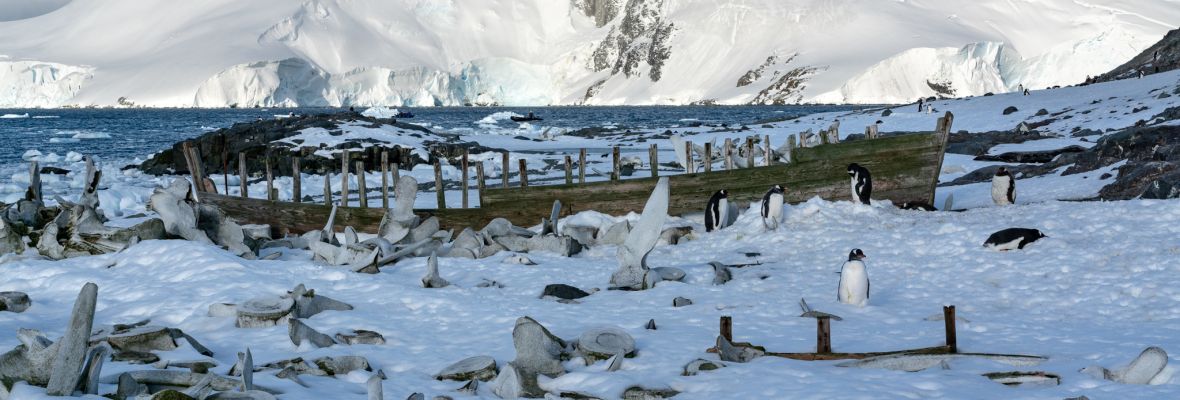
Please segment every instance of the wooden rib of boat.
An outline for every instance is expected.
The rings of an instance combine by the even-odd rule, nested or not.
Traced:
[[[794,149],[790,163],[759,167],[670,176],[671,195],[669,213],[675,215],[701,211],[714,190],[728,189],[730,202],[758,202],[773,184],[785,185],[787,202],[798,203],[817,197],[827,200],[851,200],[850,181],[846,168],[849,163],[858,163],[873,172],[874,199],[889,200],[896,204],[904,202],[924,202],[932,205],[953,116],[949,112],[939,122],[935,132],[906,134]],[[494,218],[505,218],[519,226],[533,226],[549,215],[554,201],[561,200],[563,216],[588,210],[617,215],[641,211],[658,178],[639,178],[578,184],[535,186],[520,188],[485,188],[480,195],[480,207],[465,209],[423,209],[414,211],[423,217],[436,216],[444,229],[481,228]],[[269,224],[278,232],[300,233],[322,228],[332,208],[322,204],[283,202],[200,193],[200,201],[220,206],[223,212],[242,223]],[[382,208],[338,207],[336,223],[343,226],[352,226],[360,231],[375,232],[384,213]]]

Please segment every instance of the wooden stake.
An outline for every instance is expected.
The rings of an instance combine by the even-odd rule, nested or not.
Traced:
[[[704,152],[705,152],[703,161],[704,165],[704,172],[711,172],[712,168],[712,143],[707,141],[704,145]]]
[[[246,155],[243,153],[239,153],[239,167],[240,189],[240,196],[244,198],[248,198],[247,172],[246,161]]]
[[[572,157],[568,154],[564,156],[565,176],[565,181],[567,185],[571,185],[573,183],[572,166]]]
[[[465,148],[462,155],[461,162],[461,177],[462,181],[460,186],[461,188],[461,208],[465,209],[469,208],[469,200],[468,187],[469,177],[468,173],[469,161],[469,150]]]
[[[659,166],[658,159],[658,149],[656,144],[651,144],[649,150],[649,160],[651,172],[651,177],[658,177],[658,170]]]
[[[771,166],[773,163],[774,154],[771,143],[769,134],[764,136],[765,158],[765,166]]]
[[[734,170],[733,149],[733,142],[730,138],[726,138],[724,144],[724,148],[723,152],[725,161],[724,160],[726,170]]]
[[[481,205],[482,203],[482,197],[485,187],[484,163],[481,161],[475,164],[477,184],[477,190],[480,197]]]
[[[267,199],[272,201],[277,200],[274,196],[275,191],[273,183],[273,176],[270,163],[270,156],[268,153],[264,159],[264,164],[266,179],[267,186],[266,187],[266,193]]]
[[[301,186],[301,177],[300,160],[297,156],[292,159],[292,201],[296,203],[302,203]]]
[[[436,185],[436,193],[437,209],[441,210],[446,209],[445,194],[445,189],[443,185],[443,181],[440,161],[436,159],[433,165]]]
[[[957,347],[955,305],[943,307],[946,336],[946,345],[951,353],[957,353]]]
[[[365,170],[363,161],[356,161],[356,168],[358,179],[358,188],[359,206],[362,208],[368,208],[367,198],[367,194],[365,178]]]
[[[391,183],[390,187],[391,191],[396,193],[397,183],[400,178],[400,163],[392,163],[390,167],[391,175]]]
[[[332,205],[332,194],[330,184],[330,175],[329,171],[325,170],[323,172],[324,184],[323,182],[324,198],[324,205],[328,206]]]
[[[342,174],[341,181],[342,179],[341,192],[341,206],[347,207],[349,203],[349,150],[344,150],[342,154]]]
[[[793,154],[796,147],[796,136],[793,134],[788,137],[788,143],[787,162],[793,162]]]
[[[509,152],[502,152],[502,188],[509,188],[509,172],[510,168],[509,161]]]
[[[733,342],[732,325],[732,316],[721,316],[719,321],[720,325],[720,335],[728,341]]]
[[[832,353],[830,330],[830,317],[824,316],[817,317],[817,353]]]
[[[695,170],[693,167],[694,160],[693,151],[693,143],[690,141],[686,141],[685,144],[685,169],[685,173],[688,174],[695,172]]]
[[[523,188],[527,187],[528,185],[527,166],[526,159],[523,158],[519,159],[520,181],[520,187]]]
[[[612,165],[613,171],[611,177],[611,181],[618,181],[621,177],[621,169],[620,150],[619,146],[613,146],[612,151]]]
[[[389,207],[389,189],[388,172],[389,168],[388,159],[388,151],[382,151],[381,156],[381,176],[382,208],[387,210]]]
[[[581,148],[579,152],[579,160],[578,164],[579,168],[579,184],[585,184],[586,156],[587,153],[585,148]]]
[[[746,137],[746,147],[747,159],[746,157],[747,164],[747,168],[754,168],[755,166],[754,146],[752,137]]]

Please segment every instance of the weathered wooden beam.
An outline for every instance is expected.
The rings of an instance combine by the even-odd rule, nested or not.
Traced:
[[[294,234],[299,234],[322,229],[332,208],[310,203],[273,202],[262,199],[249,199],[213,194],[202,195],[201,202],[215,205],[241,223],[269,224],[275,234],[284,230]],[[466,227],[481,228],[499,215],[494,211],[474,209],[415,210],[415,213],[424,218],[432,216],[439,218],[442,229],[452,229],[461,230]],[[378,208],[338,207],[335,221],[338,225],[353,226],[357,231],[376,232],[386,210]]]
[[[946,345],[951,353],[957,352],[957,344],[956,323],[955,306],[953,305],[943,307],[945,331]]]
[[[523,188],[528,188],[528,178],[527,163],[525,158],[519,159],[520,187]]]
[[[948,138],[953,124],[954,116],[951,112],[947,111],[944,116],[938,119],[936,125],[936,130],[934,134],[938,139],[939,145],[938,153],[940,155],[936,161],[936,171],[941,171],[944,159],[942,156],[945,152]],[[938,183],[938,179],[934,179],[930,184],[929,194],[928,195],[927,204],[934,204],[936,190]]]
[[[703,160],[704,168],[704,172],[712,172],[712,142],[704,142],[704,155]]]
[[[651,177],[658,177],[659,175],[658,171],[659,167],[658,158],[658,148],[656,144],[651,144],[649,148],[649,161],[651,172]]]
[[[796,135],[792,134],[788,136],[788,140],[787,145],[788,145],[787,158],[787,162],[794,162],[794,152],[796,148]]]
[[[333,204],[332,193],[330,183],[330,175],[329,171],[325,170],[323,172],[323,185],[324,205],[329,206]]]
[[[825,316],[816,317],[817,325],[817,353],[832,353],[830,326],[830,317]]]
[[[754,145],[752,137],[746,137],[746,147],[747,159],[746,157],[747,164],[746,168],[754,168],[755,164]]]
[[[391,181],[390,190],[396,194],[397,183],[400,179],[400,163],[392,163],[390,167],[391,177]]]
[[[389,168],[388,161],[388,151],[381,151],[380,161],[381,180],[382,208],[389,209],[389,187],[388,172]]]
[[[502,153],[502,172],[501,176],[502,180],[502,187],[506,189],[510,187],[509,184],[509,173],[510,169],[509,158],[510,158],[509,153],[506,151]]]
[[[240,190],[240,197],[248,198],[248,185],[247,174],[246,157],[245,153],[238,153],[239,159],[239,168]]]
[[[469,150],[464,147],[461,159],[461,182],[460,186],[461,190],[461,208],[469,208],[469,196],[468,192],[469,178],[468,172],[469,168]]]
[[[732,316],[721,316],[719,321],[720,329],[720,336],[724,337],[728,342],[733,342],[732,323]]]
[[[292,201],[298,203],[302,202],[302,193],[300,159],[301,158],[295,157],[292,160]]]
[[[368,208],[366,183],[365,178],[365,169],[363,161],[356,161],[356,168],[358,180],[358,188],[359,206],[362,208]]]
[[[733,142],[730,138],[726,138],[724,142],[724,151],[723,149],[724,156],[725,170],[734,170],[733,147]]]
[[[440,161],[437,158],[433,164],[434,171],[437,207],[440,210],[446,210],[445,192]]]
[[[764,153],[765,157],[765,162],[764,166],[769,166],[773,165],[774,151],[770,139],[770,135],[764,135],[764,147],[765,151]]]
[[[579,168],[579,184],[583,184],[586,182],[585,177],[587,152],[585,148],[581,148],[579,151],[579,160],[578,164]]]
[[[277,200],[273,180],[273,175],[270,163],[271,163],[271,158],[268,152],[264,158],[264,165],[266,184],[266,198],[269,200]]]
[[[621,179],[621,168],[620,149],[617,145],[612,147],[612,173],[610,178],[613,182]]]
[[[475,164],[477,184],[477,191],[482,203],[482,198],[485,187],[484,163],[485,162],[481,161]]]
[[[565,183],[568,185],[573,184],[572,165],[572,157],[568,154],[564,156],[564,161]]]
[[[348,150],[343,150],[342,154],[341,181],[341,205],[346,207],[349,203],[349,163],[350,155]]]

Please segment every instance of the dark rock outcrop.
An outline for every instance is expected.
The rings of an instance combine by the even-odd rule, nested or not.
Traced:
[[[1137,77],[1139,73],[1150,74],[1169,71],[1180,68],[1180,28],[1169,32],[1158,42],[1130,60],[1109,72],[1094,78],[1090,83],[1103,82]]]
[[[1086,151],[1082,146],[1072,145],[1064,148],[1050,150],[1019,152],[1008,152],[996,155],[982,155],[975,158],[976,161],[991,161],[1015,163],[1044,163],[1049,162],[1061,154],[1070,153],[1080,153]]]

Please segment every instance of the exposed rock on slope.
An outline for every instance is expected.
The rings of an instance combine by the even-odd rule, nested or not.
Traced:
[[[1100,82],[1137,77],[1140,71],[1146,74],[1164,72],[1180,68],[1180,28],[1167,33],[1164,38],[1127,62],[1111,71],[1095,78],[1095,82]]]

